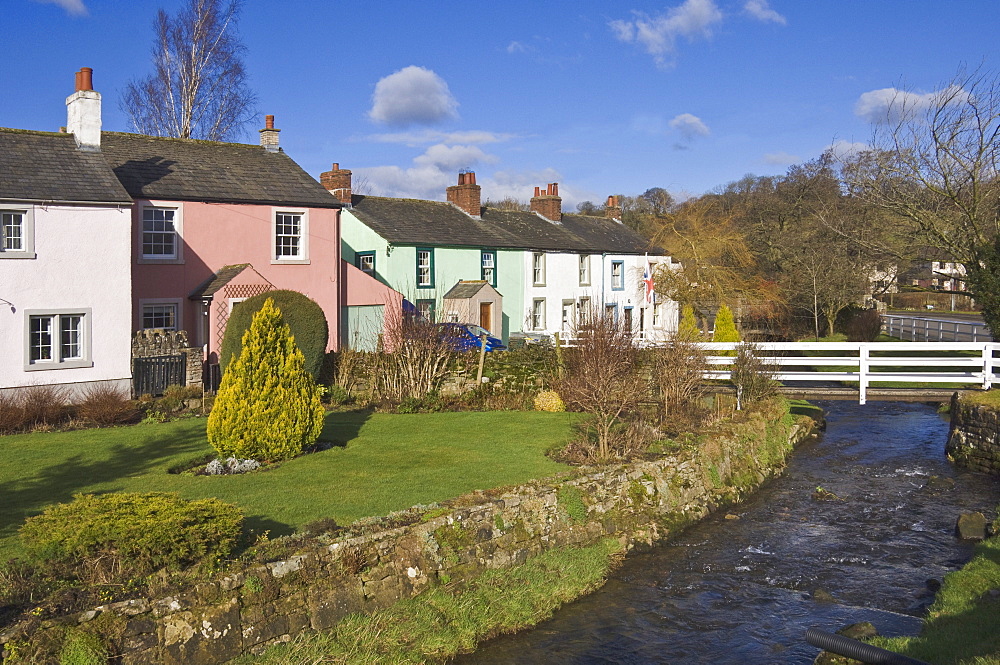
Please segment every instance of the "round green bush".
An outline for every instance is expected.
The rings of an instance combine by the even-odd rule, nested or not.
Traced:
[[[252,297],[235,305],[228,321],[220,351],[220,365],[223,372],[242,350],[242,340],[252,321],[254,314],[260,310],[267,299],[271,299],[279,310],[305,360],[305,368],[318,382],[322,368],[329,336],[328,324],[322,309],[316,302],[299,292],[288,290],[273,290]]]
[[[96,559],[113,560],[123,577],[143,575],[165,567],[175,568],[200,562],[209,557],[224,557],[231,552],[240,537],[243,516],[239,508],[216,499],[185,500],[172,493],[113,493],[104,495],[78,494],[72,502],[50,506],[41,514],[28,519],[19,531],[28,554],[41,561],[76,566]]]

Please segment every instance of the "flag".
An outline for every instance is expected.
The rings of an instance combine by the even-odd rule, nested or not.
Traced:
[[[645,286],[645,303],[651,303],[654,290],[654,280],[648,264],[644,270],[643,279]]]

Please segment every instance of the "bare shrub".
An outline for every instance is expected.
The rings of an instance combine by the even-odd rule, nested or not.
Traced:
[[[0,434],[9,434],[21,431],[24,427],[24,413],[18,398],[18,394],[14,391],[2,391],[0,394]]]
[[[395,319],[387,318],[385,322],[385,331],[379,349],[371,359],[371,392],[373,399],[399,402],[406,398],[423,399],[440,389],[451,365],[457,354],[435,326],[415,317],[401,316]]]
[[[777,394],[778,383],[774,378],[777,368],[762,357],[759,347],[751,343],[744,343],[739,348],[731,370],[731,379],[736,389],[738,410]]]
[[[41,385],[23,387],[18,392],[17,398],[23,414],[22,427],[33,430],[38,429],[45,430],[50,429],[67,419],[68,390],[63,386]]]
[[[106,384],[97,384],[89,387],[84,391],[82,400],[77,405],[77,416],[90,423],[100,426],[109,426],[127,423],[135,419],[138,411],[134,403],[130,400],[127,392],[121,388]]]
[[[867,309],[856,314],[849,320],[845,326],[845,331],[849,341],[871,342],[876,340],[880,334],[882,329],[882,317],[876,309]]]
[[[554,386],[569,409],[590,414],[584,422],[584,441],[592,450],[595,461],[605,461],[627,455],[631,446],[627,436],[622,436],[621,427],[624,420],[634,413],[646,390],[646,383],[640,372],[639,353],[633,345],[631,332],[607,313],[592,312],[585,328],[574,332],[579,344],[563,353],[564,373]]]
[[[703,374],[708,368],[705,352],[696,344],[682,336],[675,336],[668,345],[652,350],[652,372],[653,384],[659,397],[661,424],[668,429],[678,431],[700,424],[708,414],[703,400],[707,392]]]

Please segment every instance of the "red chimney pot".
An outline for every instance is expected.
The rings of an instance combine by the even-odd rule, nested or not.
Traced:
[[[333,163],[332,166],[332,170],[337,171],[335,170],[339,170],[339,163]]]
[[[274,115],[265,115],[265,129],[274,129]]]
[[[81,90],[86,90],[88,91],[93,90],[92,77],[93,68],[85,67],[81,69],[81,80],[80,84],[81,86]]]

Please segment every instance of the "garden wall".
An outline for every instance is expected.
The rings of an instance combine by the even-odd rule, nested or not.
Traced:
[[[582,469],[575,475],[507,489],[473,493],[434,508],[420,507],[354,526],[345,534],[275,540],[272,544],[285,552],[278,561],[244,566],[171,597],[124,601],[62,618],[28,617],[0,634],[0,644],[6,643],[4,664],[59,662],[54,657],[70,629],[98,633],[120,657],[120,664],[206,665],[220,663],[305,631],[330,629],[349,613],[375,611],[441,583],[459,584],[487,569],[514,567],[546,549],[571,545],[588,545],[610,535],[632,544],[658,542],[723,505],[740,499],[782,468],[794,442],[809,434],[812,420],[794,420],[780,409],[738,425],[739,429],[678,448],[654,459],[609,467]]]
[[[961,399],[956,392],[951,401],[951,427],[946,452],[957,464],[973,470],[1000,475],[1000,413],[993,407],[971,403]]]

